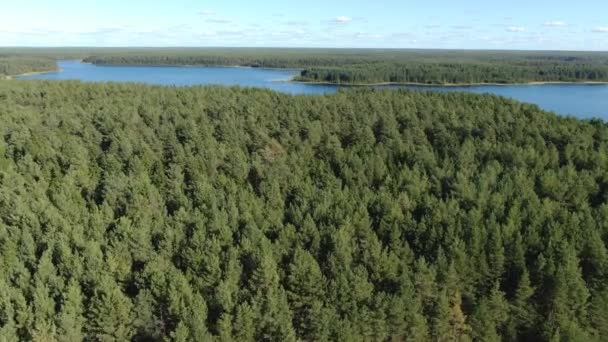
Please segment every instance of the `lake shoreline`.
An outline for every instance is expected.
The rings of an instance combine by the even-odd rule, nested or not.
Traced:
[[[387,86],[410,86],[433,87],[464,87],[487,86],[520,86],[543,85],[607,85],[608,81],[588,81],[578,82],[556,81],[536,81],[524,83],[438,83],[434,84],[415,82],[390,82],[368,83],[337,83],[322,81],[302,81],[296,80],[294,75],[294,78],[289,80],[277,80],[272,82],[281,82],[301,84],[320,85],[327,85],[345,87],[364,87]],[[147,65],[97,64],[78,60],[78,63],[89,64],[95,66],[106,67],[168,67],[191,68],[236,68],[266,70],[298,71],[298,69],[275,68],[263,67],[241,66],[236,65],[232,66],[180,65],[161,64]],[[16,75],[5,75],[5,79],[9,80],[24,76],[29,76],[45,74],[64,71],[60,68],[44,71],[28,72]]]
[[[14,75],[9,75],[5,76],[6,81],[7,80],[11,80],[20,77],[25,76],[29,76],[45,74],[49,73],[60,72],[63,70],[59,68],[58,69],[52,70],[42,71],[28,72],[20,74]]]
[[[216,85],[265,88],[284,93],[313,95],[333,93],[341,89],[383,88],[396,89],[400,87],[414,89],[421,91],[450,91],[480,93],[489,93],[537,105],[546,110],[565,115],[574,115],[580,118],[607,117],[605,102],[608,97],[608,82],[529,82],[525,84],[444,84],[446,85],[413,83],[404,84],[390,83],[365,84],[357,85],[298,81],[298,72],[285,72],[286,69],[269,70],[258,68],[238,66],[186,68],[182,66],[166,68],[147,68],[143,66],[132,67],[123,65],[112,69],[112,65],[97,68],[95,64],[83,63],[79,60],[63,60],[58,62],[59,72],[51,72],[44,75],[19,77],[19,79],[36,79],[59,80],[68,79],[97,82],[140,83],[169,86],[193,86]]]
[[[574,82],[552,81],[543,82],[513,83],[438,83],[434,84],[411,82],[392,82],[370,83],[338,83],[328,82],[306,81],[299,81],[294,79],[286,82],[303,84],[320,85],[331,85],[343,87],[365,87],[367,86],[371,87],[378,86],[410,86],[433,87],[464,87],[487,86],[519,86],[542,85],[607,85],[608,81],[594,81]]]
[[[338,83],[322,81],[296,81],[295,76],[290,80],[281,80],[275,82],[284,82],[316,85],[314,84],[324,85],[328,85],[345,87],[386,86],[412,86],[435,87],[463,87],[486,86],[519,86],[542,85],[607,85],[608,81],[536,81],[519,83],[432,83],[434,84],[415,82],[390,82],[368,83]],[[243,65],[186,65],[164,64],[99,64],[92,62],[87,62],[83,60],[78,60],[79,63],[89,64],[101,67],[168,67],[191,68],[238,68],[268,70],[294,71],[298,72],[302,69],[262,67],[258,67]],[[27,76],[25,75],[17,75],[20,76]]]

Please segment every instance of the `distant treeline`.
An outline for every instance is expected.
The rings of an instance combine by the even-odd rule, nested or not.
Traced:
[[[97,64],[116,65],[195,65],[208,66],[231,65],[274,68],[293,68],[304,69],[296,80],[301,81],[343,84],[395,83],[418,83],[433,84],[466,83],[503,83],[608,81],[608,54],[603,53],[563,52],[468,51],[412,50],[385,50],[289,49],[223,49],[191,50],[179,49],[164,51],[150,49],[105,53],[86,58],[85,61]]]
[[[293,68],[302,69],[308,67],[320,67],[348,65],[373,61],[373,57],[357,55],[353,50],[347,50],[337,53],[332,50],[321,50],[287,49],[274,50],[266,49],[234,49],[182,50],[175,50],[163,52],[155,50],[126,51],[121,53],[93,55],[84,59],[85,62],[103,65],[185,65],[208,66],[243,66],[265,68]]]
[[[12,76],[32,72],[52,71],[57,69],[56,63],[54,60],[46,58],[28,57],[4,57],[0,56],[0,76]]]
[[[559,117],[532,106],[496,96],[395,90],[353,89],[326,96],[293,96],[260,89],[217,87],[161,87],[132,84],[24,81],[0,81],[0,341],[541,341],[608,341],[608,127],[605,122]]]
[[[310,82],[324,82],[340,84],[403,83],[443,84],[472,83],[579,82],[608,81],[608,53],[599,52],[501,51],[426,50],[372,49],[300,49],[278,48],[0,48],[0,57],[9,56],[22,58],[81,59],[87,62],[102,65],[153,65],[242,66],[268,68],[289,68],[303,70],[296,80]]]

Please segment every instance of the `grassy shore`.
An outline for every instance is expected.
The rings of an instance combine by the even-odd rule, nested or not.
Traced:
[[[27,76],[43,74],[62,71],[60,70],[62,69],[53,69],[55,70],[38,71],[22,73],[17,75],[6,75],[5,74],[4,79],[9,80],[13,79],[17,77],[23,76]]]

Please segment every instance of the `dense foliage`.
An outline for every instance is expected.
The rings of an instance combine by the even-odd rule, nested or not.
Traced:
[[[163,340],[298,340],[530,340],[606,341],[608,336],[608,129],[604,122],[558,117],[532,106],[489,95],[357,89],[326,96],[293,96],[255,89],[208,87],[170,88],[128,84],[5,81],[0,86],[0,340]]]
[[[90,56],[95,53],[114,53],[130,51],[130,49],[124,48],[109,48],[87,47],[0,47],[0,57],[29,57],[44,58],[56,60],[74,60],[83,59]]]
[[[55,71],[57,67],[55,61],[50,59],[29,57],[4,57],[0,56],[0,77],[5,76],[12,76],[32,72]]]
[[[313,66],[337,66],[345,64],[351,64],[374,60],[378,57],[369,53],[373,50],[339,49],[266,49],[228,48],[183,49],[155,49],[116,51],[115,52],[105,51],[93,52],[90,57],[85,58],[86,62],[97,64],[124,65],[187,65],[210,66],[242,66],[272,68],[301,68]]]
[[[447,62],[427,63],[429,62],[386,63],[382,62],[340,66],[336,67],[310,68],[304,70],[296,80],[306,82],[322,82],[342,84],[399,83],[446,84],[475,84],[496,83],[501,84],[539,82],[587,82],[608,81],[608,62],[601,64],[586,61],[570,62],[543,60],[531,60],[523,59],[519,61],[510,61],[501,63],[491,62],[467,63]]]

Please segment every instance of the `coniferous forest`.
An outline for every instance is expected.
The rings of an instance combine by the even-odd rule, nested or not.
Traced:
[[[28,73],[35,72],[53,71],[57,69],[55,61],[47,58],[31,57],[2,57],[0,54],[0,78],[7,76],[11,76]]]
[[[210,87],[161,87],[130,84],[24,81],[0,81],[0,340],[199,341],[211,340],[260,341],[384,341],[608,341],[608,125],[601,121],[583,121],[547,113],[537,107],[489,95],[355,89],[324,96],[292,96],[259,89]]]
[[[381,84],[385,83],[408,84],[434,84],[438,85],[449,84],[517,84],[540,82],[608,82],[608,62],[604,65],[584,62],[575,63],[560,61],[556,62],[521,60],[516,64],[509,62],[502,63],[486,62],[467,63],[451,62],[431,62],[417,61],[390,63],[384,62],[357,64],[344,66],[305,68],[295,80],[303,82],[320,82],[336,84]]]

